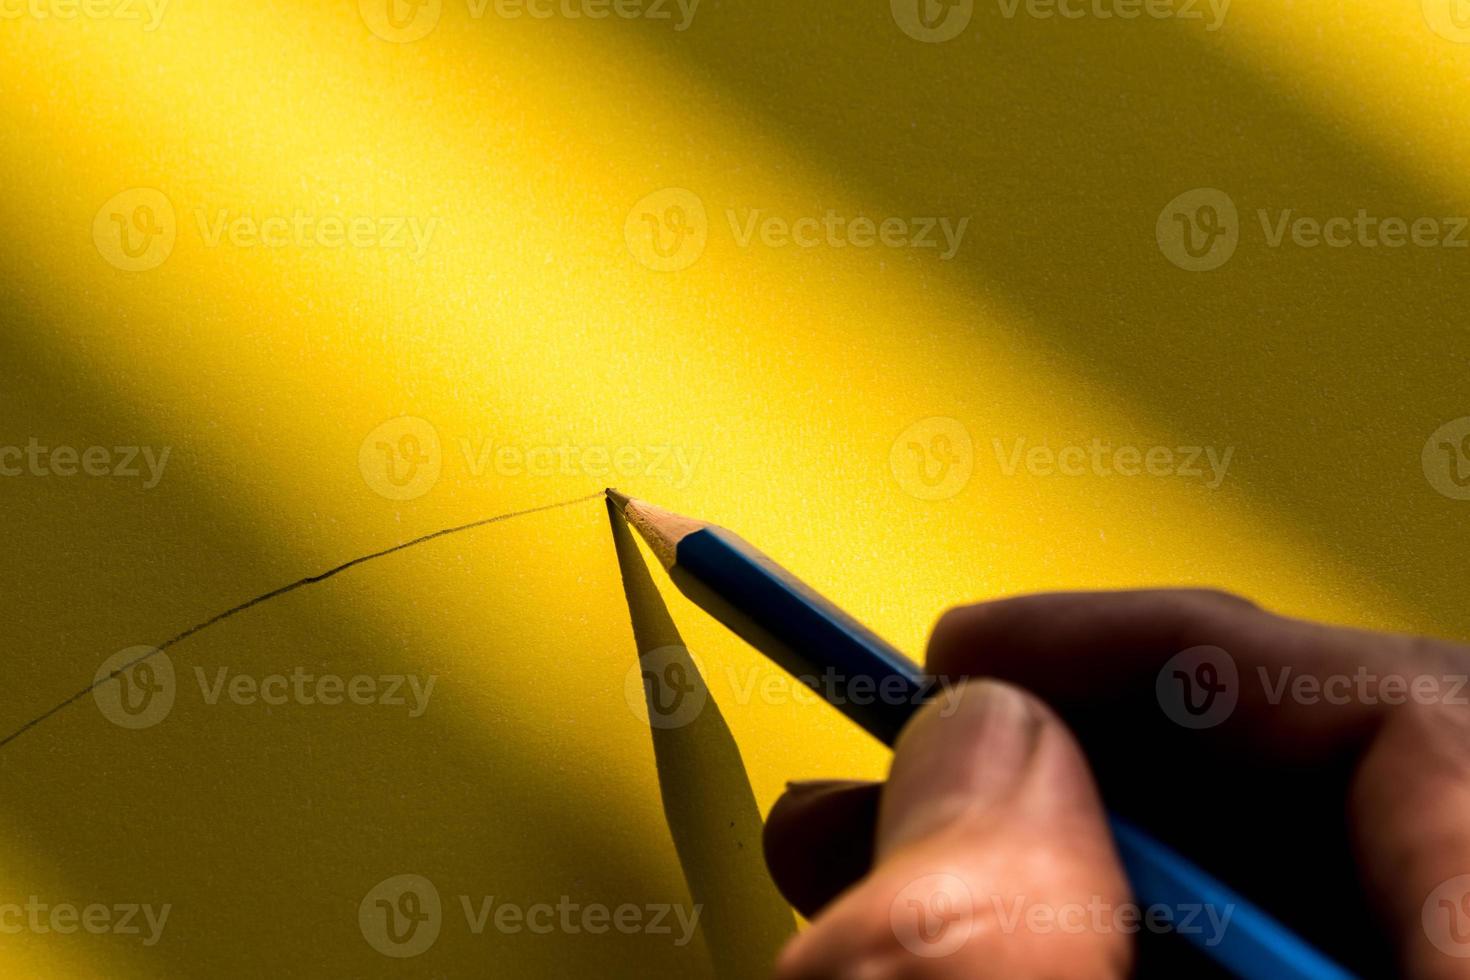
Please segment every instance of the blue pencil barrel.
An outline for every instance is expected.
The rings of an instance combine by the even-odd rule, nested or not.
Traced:
[[[686,594],[881,741],[891,746],[910,717],[935,691],[932,681],[911,660],[739,537],[721,528],[709,527],[685,536],[679,543],[672,578]],[[1352,976],[1257,907],[1134,826],[1112,816],[1110,826],[1135,897],[1141,907],[1213,909],[1231,918],[1219,937],[1204,929],[1180,934],[1214,962],[1246,980],[1349,980]]]

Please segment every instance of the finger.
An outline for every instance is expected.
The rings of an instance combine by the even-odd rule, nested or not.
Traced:
[[[1356,853],[1377,910],[1398,939],[1401,975],[1422,980],[1445,980],[1470,977],[1470,832],[1464,817],[1470,813],[1470,723],[1465,712],[1437,705],[1407,707],[1394,712],[1375,740],[1352,783],[1351,809]]]
[[[777,972],[781,980],[842,976],[873,978],[1090,978],[1127,977],[1132,956],[1129,934],[1067,917],[1072,910],[1122,906],[1129,896],[1090,774],[1074,740],[1054,715],[1036,700],[1008,685],[972,681],[960,687],[947,707],[933,702],[918,713],[899,740],[880,808],[874,871],[835,901],[784,953]],[[1033,909],[1053,918],[1044,926]]]
[[[873,782],[829,781],[812,783],[794,783],[775,804],[767,820],[763,837],[765,855],[773,880],[787,901],[805,917],[812,918],[835,897],[863,877],[871,867],[881,785]]]
[[[1273,615],[1218,592],[1170,591],[1027,596],[951,612],[937,625],[930,646],[930,670],[938,674],[982,672],[1030,685],[1075,725],[1113,806],[1148,827],[1278,915],[1364,973],[1381,974],[1392,970],[1389,947],[1380,938],[1356,868],[1348,857],[1356,842],[1348,821],[1347,790],[1364,755],[1381,739],[1390,718],[1410,707],[1389,688],[1396,678],[1401,692],[1427,680],[1427,693],[1448,699],[1464,674],[1463,653],[1451,644],[1328,627]],[[1182,679],[1170,675],[1181,653],[1201,646],[1231,680],[1219,703],[1197,719],[1185,712],[1184,685],[1198,677],[1185,668]],[[1328,697],[1334,681],[1350,681],[1347,697]]]
[[[1357,668],[1381,682],[1386,676],[1440,665],[1425,662],[1432,645],[1415,638],[1336,628],[1271,614],[1238,597],[1216,591],[1184,589],[1028,595],[951,610],[937,624],[929,642],[928,667],[937,676],[987,675],[1004,678],[1036,692],[1078,725],[1109,727],[1117,712],[1096,710],[1118,704],[1141,708],[1150,720],[1172,728],[1184,712],[1183,699],[1205,693],[1191,672],[1199,663],[1181,663],[1177,689],[1164,691],[1171,703],[1160,704],[1159,674],[1174,658],[1196,648],[1213,647],[1219,678],[1229,686],[1230,711],[1215,724],[1199,727],[1213,751],[1252,755],[1266,746],[1282,761],[1311,761],[1363,748],[1381,715],[1385,700],[1355,696],[1335,681],[1352,680]],[[1314,698],[1295,696],[1306,689],[1319,692]]]

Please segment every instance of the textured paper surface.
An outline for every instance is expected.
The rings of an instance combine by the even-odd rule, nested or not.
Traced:
[[[886,3],[705,2],[686,31],[655,20],[478,17],[446,1],[428,34],[400,44],[371,5],[173,1],[159,23],[27,17],[0,21],[1,446],[169,448],[160,479],[26,473],[0,479],[7,647],[0,726],[7,733],[78,690],[119,650],[160,641],[251,596],[438,528],[591,493],[607,485],[734,527],[898,645],[920,655],[928,626],[945,605],[1024,590],[1192,583],[1231,587],[1292,613],[1463,636],[1467,514],[1433,434],[1469,415],[1466,251],[1450,247],[1270,246],[1258,216],[1442,218],[1470,213],[1467,47],[1433,4],[1236,1],[1219,31],[1183,20],[1042,19],[980,4],[964,32],[943,44],[906,37]],[[425,544],[244,613],[168,650],[178,690],[167,718],[135,731],[113,724],[89,695],[0,750],[0,903],[172,905],[163,936],[0,934],[0,973],[19,976],[713,976],[710,936],[472,931],[460,903],[691,904],[647,728],[626,694],[637,649],[604,508],[591,502]],[[710,776],[710,807],[771,804],[787,778],[882,775],[885,754],[831,710],[811,702],[655,576],[678,632],[698,660],[747,770]],[[219,672],[436,677],[427,708],[205,700]],[[971,219],[951,261],[939,249],[741,241],[752,217],[821,218]],[[357,911],[378,883],[408,873],[432,881],[443,903],[438,939],[413,959],[385,957],[364,938]],[[1199,187],[1224,192],[1238,212],[1235,254],[1208,273],[1179,267],[1155,234],[1172,199]],[[1109,473],[1068,454],[1069,476],[1024,454],[1092,445],[1231,450],[1224,477]],[[293,227],[296,217],[375,219],[366,243],[333,246]],[[217,228],[221,214],[293,224],[274,247]],[[386,218],[425,233],[423,248],[394,246]],[[135,223],[128,255],[111,216]],[[758,839],[724,842],[755,861]]]

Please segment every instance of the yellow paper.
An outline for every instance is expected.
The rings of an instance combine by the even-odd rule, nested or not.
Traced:
[[[156,644],[253,596],[444,527],[593,494],[606,485],[732,527],[916,657],[944,606],[1027,590],[1197,584],[1233,588],[1283,612],[1463,637],[1470,458],[1466,328],[1470,33],[1439,3],[1240,0],[1192,18],[1099,16],[1127,4],[959,4],[932,30],[910,4],[763,1],[617,6],[643,16],[570,17],[597,4],[118,2],[29,1],[0,8],[0,291],[0,467],[8,631],[0,730],[10,733],[85,688],[120,651]],[[707,787],[741,832],[709,842],[708,864],[733,882],[763,951],[796,924],[759,884],[758,815],[792,778],[882,776],[887,754],[653,576],[678,636],[695,657],[742,766],[663,786],[638,679],[637,644],[606,513],[595,499],[429,542],[249,609],[169,648],[172,705],[125,728],[88,693],[0,749],[0,908],[44,905],[42,924],[0,934],[0,973],[17,976],[761,976],[754,956],[730,966],[730,902],[689,935],[648,929],[649,910],[702,904],[665,801]],[[635,931],[496,926],[495,909],[636,908]],[[386,908],[429,916],[424,881],[439,899],[433,925],[399,946],[372,935]],[[160,933],[114,929],[126,905],[171,909]],[[372,686],[371,704],[320,704],[321,678]],[[54,908],[96,906],[98,931],[48,929]],[[1299,245],[1293,221],[1333,224],[1345,244]],[[1420,225],[1422,243],[1385,244],[1383,219]],[[310,674],[309,696],[261,697]]]

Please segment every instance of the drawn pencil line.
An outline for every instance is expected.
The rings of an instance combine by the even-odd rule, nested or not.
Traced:
[[[603,497],[605,492],[601,491],[586,496],[499,515],[429,533],[404,543],[353,559],[316,575],[306,577],[245,601],[179,633],[153,648],[148,652],[123,663],[104,677],[97,678],[90,684],[24,724],[0,740],[0,750],[25,733],[140,663],[221,622],[271,600],[305,587],[321,583],[357,566],[448,536],[525,516],[569,507]]]

